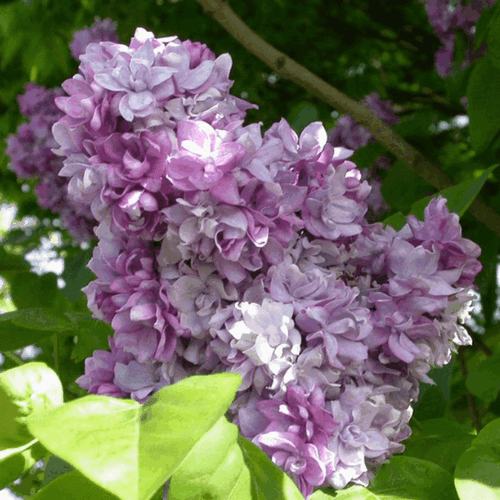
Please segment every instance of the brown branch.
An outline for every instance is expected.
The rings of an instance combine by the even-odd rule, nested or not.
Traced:
[[[241,20],[231,8],[227,0],[196,0],[203,8],[206,14],[213,18],[232,36],[250,52],[276,72],[288,78],[330,106],[352,116],[355,121],[367,128],[376,139],[397,158],[406,164],[421,177],[438,190],[442,190],[455,184],[446,174],[442,172],[439,166],[429,160],[415,148],[383,123],[379,118],[366,107],[332,86],[292,59],[266,42]],[[469,208],[470,213],[500,238],[500,216],[476,198]]]

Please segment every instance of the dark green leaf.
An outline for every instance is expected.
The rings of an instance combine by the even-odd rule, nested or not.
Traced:
[[[62,500],[66,499],[77,500],[118,500],[119,498],[94,483],[79,472],[75,470],[58,477],[46,485],[37,493],[30,500]]]
[[[17,479],[32,468],[36,461],[43,457],[46,451],[44,447],[39,444],[37,440],[33,440],[25,445],[18,448],[0,449],[0,490],[8,486]]]
[[[384,464],[368,488],[364,488],[360,486],[354,486],[334,492],[330,489],[326,492],[316,491],[309,500],[328,500],[333,498],[341,500],[458,500],[451,474],[432,462],[409,457],[394,456],[389,463]]]
[[[68,300],[75,301],[79,299],[83,294],[81,290],[85,286],[93,279],[95,278],[94,274],[86,267],[90,260],[92,253],[90,250],[78,252],[69,262],[65,264],[65,268],[61,276],[67,285],[61,290]]]
[[[497,164],[490,167],[482,173],[480,177],[467,181],[441,191],[429,197],[420,200],[412,205],[410,214],[416,215],[418,219],[423,219],[424,210],[432,199],[441,196],[447,199],[447,206],[450,212],[456,213],[462,217],[473,201],[478,195],[491,172],[499,166]]]
[[[466,384],[469,391],[476,396],[486,402],[491,402],[495,400],[500,393],[500,349],[497,349],[493,356],[487,358],[476,368],[468,373]]]
[[[476,62],[468,83],[467,95],[469,107],[470,129],[473,147],[479,152],[485,151],[498,134],[500,130],[500,121],[498,118],[500,115],[500,69],[493,64],[490,57],[484,57]]]
[[[439,465],[452,474],[458,458],[465,450],[469,448],[476,435],[476,431],[473,428],[448,419],[430,419],[421,422],[419,428],[414,427],[412,436],[404,442],[405,448],[405,455],[430,461]]]
[[[305,102],[302,102],[293,107],[288,116],[288,120],[291,126],[297,134],[301,135],[300,134],[305,127],[311,123],[319,120],[319,115],[316,107],[309,103]]]
[[[49,273],[39,276],[31,272],[18,272],[13,278],[11,282],[11,295],[14,303],[18,309],[42,307],[51,307],[54,303],[57,291],[57,275],[53,273]]]
[[[58,477],[70,471],[74,470],[74,467],[56,455],[51,455],[49,460],[45,468],[44,480],[44,484],[47,484]]]

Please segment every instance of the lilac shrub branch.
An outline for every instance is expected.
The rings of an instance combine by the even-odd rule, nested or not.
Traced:
[[[439,191],[454,185],[454,181],[445,174],[436,163],[429,160],[425,156],[386,125],[372,112],[366,107],[352,99],[345,94],[329,84],[282,52],[265,41],[238,17],[227,2],[220,0],[196,0],[203,8],[206,14],[214,19],[232,36],[250,52],[275,71],[288,78],[324,102],[336,109],[351,116],[355,121],[368,129],[374,137],[396,157],[407,165],[421,177]],[[470,213],[480,222],[500,237],[500,216],[493,210],[476,198],[469,208]]]

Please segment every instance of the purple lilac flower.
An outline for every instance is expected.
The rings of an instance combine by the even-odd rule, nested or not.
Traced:
[[[91,43],[104,41],[119,42],[119,38],[116,32],[117,23],[108,18],[102,20],[98,17],[96,17],[93,24],[89,27],[86,27],[73,33],[73,37],[70,46],[71,53],[74,59],[78,60],[81,55],[85,53],[86,47]]]
[[[251,416],[257,419],[262,429],[256,435],[252,432],[245,437],[250,438],[271,456],[272,460],[293,478],[297,483],[302,493],[307,497],[311,495],[314,487],[318,487],[324,484],[327,479],[332,474],[335,456],[328,448],[328,441],[335,431],[338,424],[333,417],[325,408],[325,398],[321,390],[316,387],[308,394],[301,387],[289,386],[285,396],[283,400],[271,399],[257,402]],[[240,421],[248,420],[243,408],[238,415]]]
[[[98,278],[83,289],[87,296],[89,307],[95,316],[111,324],[115,331],[115,339],[116,345],[133,354],[140,363],[150,358],[169,362],[175,350],[179,333],[178,324],[172,313],[172,309],[155,269],[155,258],[153,250],[144,242],[138,239],[126,238],[114,235],[106,224],[101,224],[96,231],[99,241],[89,265]]]
[[[374,475],[374,471],[382,463],[395,453],[401,453],[405,448],[400,442],[410,436],[411,432],[408,422],[412,414],[412,409],[409,405],[405,410],[398,410],[386,402],[384,391],[370,385],[358,386],[349,384],[344,386],[344,390],[337,400],[326,403],[326,409],[333,417],[338,424],[333,434],[329,437],[328,450],[334,457],[332,472],[327,479],[327,483],[337,489],[343,488],[350,482],[367,486]]]
[[[176,357],[172,358],[168,363],[163,363],[150,359],[140,362],[130,353],[116,346],[113,338],[108,337],[111,352],[96,349],[92,357],[85,359],[85,374],[76,380],[80,387],[87,389],[90,394],[106,395],[121,398],[128,398],[143,403],[155,392],[166,386],[174,383],[184,378],[188,375]]]
[[[452,6],[450,0],[421,0],[425,5],[430,23],[443,45],[435,54],[435,64],[438,74],[443,78],[450,74],[453,64],[455,39],[457,30],[462,30],[466,35],[468,44],[465,50],[464,58],[461,69],[463,69],[484,53],[485,48],[484,44],[475,51],[473,50],[474,42],[474,27],[483,10],[492,6],[496,0],[478,0],[472,1],[465,5],[459,0],[456,4]]]
[[[328,132],[328,140],[332,145],[344,147],[355,150],[375,141],[375,139],[367,129],[355,122],[351,116],[347,115],[343,115],[337,121],[335,127]],[[370,194],[366,197],[365,202],[369,210],[370,218],[378,217],[390,209],[381,194],[380,187],[380,179],[377,172],[380,170],[387,170],[390,166],[389,159],[385,156],[381,156],[374,163],[370,170],[363,169],[361,173],[361,179],[369,181],[372,188]],[[374,92],[362,98],[362,103],[390,127],[395,126],[399,121],[399,117],[393,112],[391,100],[381,100],[378,93]]]
[[[260,124],[242,125],[245,112],[251,105],[230,96],[229,56],[216,57],[205,45],[171,37],[160,39],[139,28],[129,46],[109,42],[90,44],[81,59],[80,73],[63,84],[68,96],[57,100],[65,115],[53,126],[72,200],[91,211],[100,224],[95,233],[99,240],[89,267],[98,277],[84,289],[94,316],[111,324],[115,331],[110,353],[96,352],[78,383],[92,391],[145,401],[159,389],[190,375],[229,371],[241,374],[243,381],[229,412],[240,429],[292,476],[307,497],[320,486],[344,487],[351,482],[367,485],[381,464],[403,449],[401,441],[409,436],[410,403],[418,397],[419,380],[430,382],[429,368],[447,363],[455,347],[471,341],[461,325],[471,304],[473,281],[480,269],[478,246],[462,237],[458,217],[448,212],[444,198],[431,201],[422,222],[411,216],[401,232],[366,220],[371,187],[349,159],[353,150],[329,144],[327,131],[318,121],[307,126],[299,137],[284,119],[262,133]],[[366,104],[391,126],[397,119],[387,104],[373,95],[366,97]],[[359,127],[359,142],[370,141]]]
[[[95,221],[88,207],[69,198],[67,190],[67,182],[58,176],[63,164],[61,158],[54,154],[52,150],[57,144],[52,135],[51,130],[52,126],[62,115],[61,111],[55,106],[55,99],[62,94],[62,89],[47,89],[32,83],[28,83],[24,94],[17,96],[21,112],[29,121],[20,125],[16,135],[10,135],[7,139],[6,153],[11,159],[10,168],[21,178],[39,178],[35,191],[39,205],[61,216],[64,225],[76,240],[81,241],[91,239]]]

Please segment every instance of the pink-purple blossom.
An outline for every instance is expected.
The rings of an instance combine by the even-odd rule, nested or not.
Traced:
[[[417,398],[419,381],[430,382],[429,368],[447,363],[456,346],[471,342],[461,324],[471,304],[473,281],[480,269],[478,246],[462,237],[458,216],[449,212],[444,197],[431,201],[421,221],[412,216],[400,231],[367,220],[370,196],[374,208],[378,194],[351,160],[352,150],[373,140],[368,133],[345,116],[329,135],[320,122],[313,122],[298,136],[284,118],[263,132],[261,123],[244,125],[246,110],[255,106],[231,95],[230,56],[215,54],[200,42],[182,41],[174,36],[159,39],[140,27],[128,46],[112,42],[90,43],[80,58],[79,73],[62,84],[66,95],[56,98],[61,115],[52,128],[70,199],[88,210],[99,223],[95,231],[98,240],[89,267],[97,277],[84,289],[92,315],[112,325],[111,353],[99,351],[89,358],[79,384],[92,392],[145,401],[162,387],[194,374],[233,372],[242,375],[242,383],[229,412],[245,437],[250,438],[296,481],[305,497],[321,486],[345,487],[349,483],[367,485],[380,465],[404,448],[402,441],[410,435],[411,402]],[[370,93],[364,103],[391,127],[398,121],[389,104]],[[41,99],[34,93],[33,106]]]
[[[85,53],[86,47],[91,43],[105,41],[118,42],[119,40],[117,33],[116,34],[117,23],[108,18],[102,20],[98,17],[96,17],[93,24],[89,27],[86,27],[73,33],[73,37],[70,46],[71,53],[74,59],[79,60],[79,56]]]

